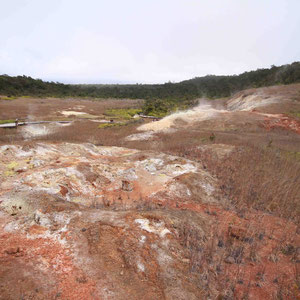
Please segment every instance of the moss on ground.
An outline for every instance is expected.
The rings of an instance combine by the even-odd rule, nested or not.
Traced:
[[[16,97],[10,96],[2,96],[1,95],[0,100],[12,100],[16,99]]]
[[[285,153],[284,153],[286,158],[288,159],[295,160],[298,162],[300,162],[300,152],[298,151],[299,152],[291,151],[285,151]]]
[[[120,119],[124,119],[128,120],[133,118],[136,114],[140,113],[143,111],[140,109],[110,109],[105,111],[104,115],[114,118]]]
[[[287,114],[293,117],[300,118],[300,111],[291,111]]]
[[[0,120],[0,124],[14,123],[16,121],[12,119],[8,119],[10,120]]]
[[[98,125],[98,128],[103,129],[115,127],[118,127],[123,126],[127,124],[126,122],[123,122],[119,123],[105,123]]]

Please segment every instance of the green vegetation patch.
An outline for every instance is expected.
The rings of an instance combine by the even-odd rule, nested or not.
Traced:
[[[108,109],[110,110],[106,110],[104,114],[107,116],[114,118],[122,119],[126,119],[127,120],[131,119],[137,114],[142,112],[142,110],[140,109]]]
[[[9,119],[11,120],[0,120],[0,124],[14,123],[15,123],[15,120]]]
[[[165,117],[167,115],[175,112],[181,110],[185,110],[195,105],[197,103],[192,100],[164,99],[165,100],[160,99],[157,99],[153,100],[146,100],[146,101],[143,107],[143,113],[147,115],[159,118]]]
[[[105,123],[98,125],[98,128],[103,129],[115,127],[118,127],[123,126],[129,124],[125,122],[120,122],[122,123]]]
[[[99,117],[99,116],[86,113],[87,114],[77,115],[78,118],[85,119],[95,119]]]
[[[300,152],[294,151],[285,151],[285,155],[287,159],[296,160],[294,161],[300,162]]]
[[[4,96],[0,97],[0,100],[12,100],[16,99],[16,97],[10,96],[5,96],[3,97]]]
[[[294,117],[300,118],[300,111],[293,111],[288,114]]]

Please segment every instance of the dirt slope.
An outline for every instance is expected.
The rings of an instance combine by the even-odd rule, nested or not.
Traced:
[[[33,147],[1,146],[0,247],[1,280],[0,289],[0,299],[121,299],[128,297],[132,299],[205,299],[218,297],[241,297],[247,293],[251,299],[271,299],[279,290],[290,298],[298,295],[296,290],[286,290],[291,285],[295,285],[294,261],[298,255],[295,246],[299,241],[295,225],[267,215],[247,213],[241,216],[222,207],[224,199],[219,197],[216,181],[200,164],[182,158],[151,152],[112,147],[96,147],[90,144],[37,144]],[[222,147],[217,152],[225,155],[232,150]],[[278,246],[286,249],[278,252]]]

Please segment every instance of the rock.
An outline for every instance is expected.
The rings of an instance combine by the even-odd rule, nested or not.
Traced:
[[[20,250],[19,247],[14,247],[10,248],[6,250],[5,251],[6,254],[12,255],[17,253],[21,251]]]
[[[125,191],[131,192],[133,189],[132,185],[129,181],[125,180],[122,180],[122,190]]]
[[[34,214],[34,220],[36,224],[43,226],[47,226],[51,225],[51,222],[46,215],[39,210],[37,210]]]
[[[224,261],[229,264],[234,264],[235,263],[235,259],[232,257],[230,256],[226,258],[225,259]]]
[[[219,240],[218,243],[218,247],[221,248],[224,246],[224,242],[221,240]]]
[[[9,248],[4,251],[6,254],[16,256],[16,257],[23,256],[23,251],[20,251],[22,250],[18,247],[12,247],[10,248]]]
[[[67,187],[66,187],[62,185],[60,185],[60,192],[62,196],[67,196],[65,195],[69,192],[68,191]]]
[[[229,236],[240,240],[244,240],[248,237],[246,237],[247,231],[245,228],[237,226],[230,226],[228,229]]]

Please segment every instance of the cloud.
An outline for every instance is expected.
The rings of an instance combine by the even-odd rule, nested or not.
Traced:
[[[1,38],[0,57],[0,72],[12,75],[28,75],[48,80],[87,83],[123,82],[156,83],[171,81],[178,81],[208,74],[234,74],[253,69],[288,63],[300,59],[300,20],[298,16],[300,2],[295,0],[251,1],[230,0],[226,1],[167,0],[159,1],[118,0],[106,1],[87,0],[83,2],[78,0],[60,0],[46,1],[28,0],[24,1],[12,0],[3,4],[2,10],[4,17],[0,19],[0,34]]]

